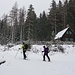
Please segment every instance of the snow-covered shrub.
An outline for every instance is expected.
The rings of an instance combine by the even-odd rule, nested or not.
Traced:
[[[58,46],[59,52],[60,50],[63,54],[64,52],[64,48],[62,46]]]
[[[9,43],[6,45],[10,48],[14,46],[14,44],[13,43]]]

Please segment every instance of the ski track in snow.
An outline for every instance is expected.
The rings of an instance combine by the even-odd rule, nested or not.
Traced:
[[[0,52],[0,59],[2,60],[6,60],[6,63],[5,63],[1,65],[0,66],[0,74],[3,75],[75,75],[75,70],[74,63],[75,65],[75,60],[73,60],[75,55],[75,53],[73,52],[72,52],[68,54],[64,53],[66,54],[59,53],[55,54],[52,56],[50,56],[51,60],[51,62],[48,62],[47,57],[45,63],[43,60],[42,62],[42,57],[43,57],[41,53],[35,54],[37,53],[27,52],[27,56],[28,60],[23,60],[23,57],[20,51],[18,53],[15,59],[15,56],[17,51],[15,51],[11,50],[13,51],[8,51]]]

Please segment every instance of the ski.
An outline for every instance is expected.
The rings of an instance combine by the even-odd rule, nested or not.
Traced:
[[[22,59],[25,60],[29,61],[29,59]]]
[[[6,62],[7,61],[2,61],[1,60],[0,65]]]

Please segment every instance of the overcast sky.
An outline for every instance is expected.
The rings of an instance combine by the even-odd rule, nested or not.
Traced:
[[[24,6],[26,10],[28,9],[30,4],[32,4],[37,15],[39,15],[40,12],[41,14],[44,9],[47,13],[48,11],[48,10],[50,7],[52,0],[0,0],[0,18],[4,13],[7,14],[8,14],[12,8],[16,1],[18,5],[18,8],[22,8]],[[57,2],[60,0],[55,0]]]

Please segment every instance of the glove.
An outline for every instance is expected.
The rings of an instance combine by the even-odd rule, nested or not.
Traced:
[[[43,50],[42,52],[44,52]]]
[[[19,50],[21,49],[20,47]]]

